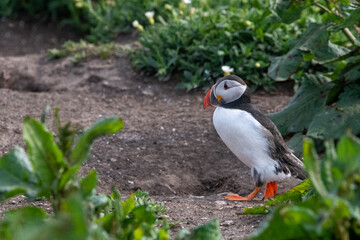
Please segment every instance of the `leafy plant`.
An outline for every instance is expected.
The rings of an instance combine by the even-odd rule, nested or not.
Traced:
[[[318,23],[311,23],[305,33],[296,40],[294,46],[287,54],[272,58],[268,71],[270,77],[278,81],[287,80],[296,72],[297,77],[301,80],[301,86],[287,107],[280,112],[269,115],[277,125],[283,135],[294,135],[290,142],[291,147],[299,151],[296,147],[304,135],[321,140],[332,138],[339,138],[349,127],[355,135],[360,133],[359,123],[360,111],[360,90],[359,86],[360,76],[360,41],[354,37],[360,33],[357,25],[360,21],[360,6],[357,2],[337,1],[303,1],[279,1],[273,10],[284,22],[291,22],[299,18],[306,8],[312,6],[318,7],[322,22]]]
[[[24,120],[23,135],[28,151],[28,156],[22,148],[18,147],[0,158],[0,199],[4,200],[23,193],[30,200],[37,198],[43,198],[51,202],[54,214],[50,215],[40,208],[36,207],[26,207],[6,212],[4,219],[0,221],[0,239],[9,240],[31,240],[54,239],[85,240],[100,239],[104,240],[121,239],[143,239],[164,240],[169,239],[169,229],[166,219],[161,216],[166,210],[163,205],[154,203],[145,192],[137,191],[122,201],[120,193],[114,189],[112,195],[96,194],[96,188],[98,181],[96,170],[91,170],[85,178],[77,179],[76,175],[81,165],[88,157],[92,143],[96,138],[108,134],[112,134],[123,128],[123,121],[119,118],[111,118],[103,120],[95,124],[80,135],[78,130],[73,129],[70,123],[62,124],[57,109],[55,110],[54,121],[56,136],[45,128],[45,115],[49,109],[47,107],[42,115],[42,123],[28,117]],[[221,239],[218,221],[213,221],[180,235],[187,237],[182,239],[208,239],[213,240]]]
[[[162,14],[165,10],[164,5],[168,3],[176,3],[180,0],[135,0],[131,1],[121,0],[98,0],[95,5],[93,1],[85,0],[78,0],[82,3],[81,7],[85,10],[89,28],[89,33],[86,39],[91,42],[108,42],[115,39],[120,34],[129,31],[132,27],[132,21],[137,20],[144,25],[151,25],[145,16],[145,12],[152,11],[156,14]]]
[[[81,135],[75,143],[75,137],[76,131],[72,130],[70,123],[62,126],[58,117],[57,111],[55,111],[55,121],[59,124],[58,129],[59,134],[56,140],[51,133],[47,130],[45,126],[34,119],[28,117],[24,119],[23,132],[23,137],[27,147],[28,155],[18,146],[8,154],[0,158],[0,168],[2,180],[0,182],[0,199],[4,200],[18,194],[23,194],[31,198],[35,198],[44,197],[51,201],[55,214],[62,208],[62,200],[77,191],[80,191],[86,195],[92,192],[84,186],[93,186],[97,184],[96,174],[92,172],[80,182],[86,182],[86,184],[76,184],[76,175],[82,164],[87,158],[89,154],[92,142],[97,138],[104,135],[114,133],[123,128],[123,121],[118,118],[109,118],[95,124]]]
[[[304,161],[308,175],[316,194],[306,194],[302,201],[291,204],[277,206],[270,212],[266,219],[249,239],[262,239],[266,238],[277,239],[355,239],[360,236],[360,207],[359,203],[360,191],[360,140],[348,133],[339,140],[336,148],[333,141],[326,141],[326,151],[321,160],[315,151],[313,140],[307,139],[304,142]]]
[[[36,17],[48,18],[61,21],[63,25],[65,24],[73,26],[76,30],[85,35],[87,40],[91,42],[109,42],[113,40],[120,34],[130,30],[132,21],[136,19],[144,25],[150,24],[144,14],[148,11],[153,11],[157,14],[161,14],[165,11],[164,4],[176,4],[181,0],[135,0],[131,1],[121,0],[52,0],[48,1],[38,0],[2,0],[0,3],[0,17],[7,16],[17,16],[26,15],[33,18]]]
[[[239,75],[255,86],[269,86],[273,81],[267,76],[266,71],[269,64],[269,56],[284,53],[289,49],[289,40],[299,35],[306,20],[298,24],[287,25],[278,23],[268,8],[268,1],[262,1],[249,2],[241,0],[233,1],[196,1],[181,8],[174,6],[169,7],[169,14],[167,22],[159,16],[159,22],[146,28],[141,33],[140,42],[144,48],[136,49],[132,57],[135,66],[142,70],[156,74],[160,80],[169,80],[174,73],[184,74],[183,80],[179,86],[188,90],[208,85],[222,75],[221,66],[225,65],[234,67],[234,73]]]

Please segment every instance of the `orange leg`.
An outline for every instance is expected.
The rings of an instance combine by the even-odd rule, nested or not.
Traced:
[[[276,182],[270,182],[266,184],[265,192],[264,197],[265,198],[273,197],[277,192],[278,188]]]
[[[232,201],[245,201],[252,200],[257,194],[261,189],[261,187],[256,187],[255,190],[246,197],[242,197],[238,195],[234,194],[230,195],[226,195],[225,198]]]

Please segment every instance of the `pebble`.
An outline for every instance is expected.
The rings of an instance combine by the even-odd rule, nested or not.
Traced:
[[[226,221],[220,224],[222,226],[229,226],[234,225],[234,221],[233,220],[230,220]]]

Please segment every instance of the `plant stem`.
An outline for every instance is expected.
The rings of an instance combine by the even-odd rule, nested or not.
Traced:
[[[352,42],[352,44],[355,44],[356,43],[356,39],[349,29],[347,28],[343,28],[342,30],[344,34],[345,34],[348,39],[348,40]]]
[[[357,33],[357,37],[359,37],[360,33],[360,28],[356,25],[353,26],[354,28]]]
[[[327,12],[330,13],[331,13],[333,12],[326,7],[319,3],[315,3],[315,5]]]
[[[345,35],[352,44],[355,45],[356,43],[356,39],[349,29],[347,28],[343,28],[342,30]],[[323,5],[319,3],[313,3],[317,6],[325,11],[329,13],[333,13],[337,15],[342,18],[343,18],[342,14],[340,13],[335,13],[333,12],[329,9]]]

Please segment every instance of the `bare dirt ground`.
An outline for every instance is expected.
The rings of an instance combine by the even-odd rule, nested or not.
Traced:
[[[160,83],[153,77],[146,77],[134,71],[127,56],[105,60],[93,59],[74,66],[69,58],[57,60],[48,60],[45,54],[46,49],[60,46],[65,39],[76,39],[75,35],[56,28],[52,25],[5,20],[0,22],[0,34],[5,37],[0,38],[0,72],[4,73],[0,81],[0,155],[4,154],[16,145],[24,146],[21,135],[24,116],[31,116],[38,119],[47,104],[61,109],[60,114],[64,121],[70,121],[80,127],[87,128],[99,119],[115,116],[123,118],[125,125],[123,130],[116,134],[97,140],[93,147],[91,156],[80,171],[82,176],[92,169],[96,169],[100,180],[98,191],[108,193],[114,184],[125,196],[139,189],[148,192],[155,201],[164,203],[168,210],[166,214],[173,222],[180,221],[174,230],[193,227],[215,218],[219,219],[224,239],[243,239],[257,228],[264,216],[239,216],[245,207],[261,204],[261,195],[251,202],[233,202],[225,201],[222,194],[230,192],[246,195],[254,189],[249,169],[240,162],[226,147],[216,133],[211,122],[212,110],[204,111],[202,107],[204,91],[187,92],[175,88],[176,82]],[[287,104],[293,94],[289,86],[281,87],[275,94],[257,90],[253,95],[253,100],[263,112],[277,111]],[[0,203],[0,214],[7,210],[30,204],[21,196]],[[280,192],[287,189],[296,182],[279,184]],[[46,203],[34,203],[42,206],[50,211],[50,206]],[[47,123],[51,130],[51,112],[48,116]]]

